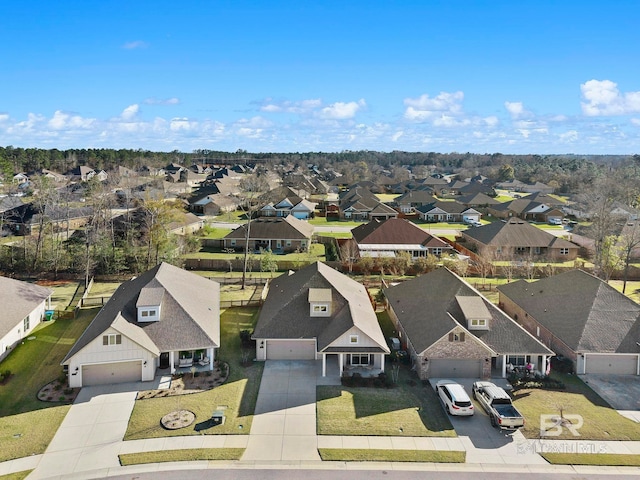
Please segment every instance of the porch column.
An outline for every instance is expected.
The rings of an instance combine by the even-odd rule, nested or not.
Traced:
[[[209,359],[210,360],[208,366],[210,371],[214,370],[213,369],[214,361],[214,347],[207,349],[207,356]]]
[[[169,354],[170,372],[172,374],[176,373],[175,372],[174,359],[174,351],[170,351]]]
[[[380,368],[381,368],[381,372],[384,372],[385,366],[385,354],[383,353],[381,353],[380,356],[381,363]]]
[[[339,372],[340,376],[342,376],[343,370],[343,354],[341,353],[338,354],[339,364]]]
[[[326,355],[324,352],[322,355],[322,376],[325,377],[326,375]]]
[[[542,355],[541,358],[542,359],[541,364],[541,368],[540,370],[542,375],[546,375],[546,359],[547,359],[546,355]]]
[[[501,374],[502,378],[506,378],[506,355],[502,355],[502,359]]]

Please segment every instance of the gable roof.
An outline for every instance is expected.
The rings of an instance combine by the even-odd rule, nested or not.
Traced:
[[[445,213],[455,213],[460,214],[466,211],[471,210],[471,208],[457,201],[437,201],[417,208],[416,210],[422,213],[427,213],[431,212],[435,210],[439,210]]]
[[[319,261],[289,275],[283,275],[272,280],[253,335],[254,338],[262,338],[317,339],[317,347],[320,352],[332,342],[351,328],[356,327],[377,344],[380,352],[389,352],[388,348],[369,298],[364,286]],[[332,304],[330,317],[310,317],[309,291],[313,289],[331,290]]]
[[[420,203],[424,204],[428,203],[432,203],[436,200],[431,191],[425,190],[412,190],[394,199],[395,204],[412,203]]]
[[[552,206],[562,206],[566,203],[548,194],[541,192],[535,192],[530,194],[523,197],[523,199],[534,201],[546,204]]]
[[[480,299],[490,317],[488,330],[469,330],[473,335],[499,354],[541,354],[548,355],[553,353],[535,338],[478,292],[465,281],[449,270],[443,267],[392,287],[384,289],[384,293],[416,351],[420,354],[458,325],[467,328],[467,322],[460,304],[477,312],[482,311],[476,300],[465,300],[460,297],[472,297]]]
[[[31,283],[0,276],[0,305],[2,305],[2,313],[0,316],[0,338],[11,331],[39,305],[49,297],[54,292],[47,288]]]
[[[352,235],[358,244],[417,245],[427,245],[431,247],[436,247],[449,248],[448,244],[405,219],[390,218],[385,220],[373,220],[357,227],[352,230]]]
[[[310,239],[313,234],[314,226],[306,222],[296,218],[291,214],[286,217],[260,217],[251,221],[249,233],[251,239]],[[224,238],[235,239],[244,239],[246,235],[247,224],[240,226],[225,236]]]
[[[122,284],[99,312],[65,357],[62,364],[66,363],[74,355],[111,327],[121,332],[147,349],[151,349],[149,341],[155,346],[154,352],[196,349],[220,345],[219,303],[220,299],[218,283],[163,262],[140,276]],[[137,322],[137,310],[136,305],[142,292],[142,302],[147,304],[147,300],[158,301],[160,290],[164,291],[160,311],[160,320],[152,322]],[[122,320],[128,322],[129,326],[123,326]]]
[[[535,247],[569,248],[578,249],[577,245],[535,227],[525,221],[518,218],[510,218],[507,222],[497,221],[475,228],[462,231],[461,234],[488,246]]]
[[[457,198],[456,201],[463,204],[468,205],[497,205],[501,203],[497,200],[485,194],[485,193],[480,192],[474,194],[464,195]]]
[[[640,306],[598,278],[581,270],[574,270],[546,278],[530,283],[522,280],[498,287],[499,293],[509,298],[576,352],[594,352],[639,353],[640,349],[636,343],[640,338]]]

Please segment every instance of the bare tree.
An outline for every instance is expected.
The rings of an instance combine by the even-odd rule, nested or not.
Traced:
[[[257,203],[257,198],[260,194],[269,190],[269,186],[266,180],[263,176],[251,175],[242,179],[239,185],[243,201],[241,207],[247,217],[247,222],[245,226],[245,240],[243,266],[241,289],[245,290],[246,281],[246,277],[249,255],[249,248],[250,232],[252,219],[259,206]]]
[[[482,279],[484,284],[487,277],[493,274],[494,268],[495,253],[492,249],[488,248],[483,248],[478,252],[477,257],[474,263],[475,269]]]
[[[635,220],[632,222],[628,222],[623,229],[621,234],[618,239],[618,243],[624,267],[623,274],[623,284],[622,293],[625,294],[627,284],[629,267],[632,260],[636,255],[636,251],[640,245],[640,220]]]
[[[353,268],[354,263],[358,260],[359,256],[359,250],[356,241],[352,239],[347,239],[340,247],[340,255],[343,265],[347,265],[349,273],[351,273]]]

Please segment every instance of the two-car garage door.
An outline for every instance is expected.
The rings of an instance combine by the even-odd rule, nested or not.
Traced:
[[[632,354],[619,354],[603,355],[585,354],[586,366],[586,374],[615,374],[622,375],[627,374],[632,375],[636,375],[638,366],[638,355]]]
[[[266,355],[267,360],[314,360],[316,351],[315,340],[268,340],[266,346],[267,350]]]
[[[141,381],[142,375],[142,368],[141,361],[124,362],[103,364],[85,365],[82,368],[82,385],[85,386],[109,384]]]
[[[437,359],[433,359],[429,361],[428,377],[433,378],[478,378],[482,376],[482,360],[475,359],[471,360]]]

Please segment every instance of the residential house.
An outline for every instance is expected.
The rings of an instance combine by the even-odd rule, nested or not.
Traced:
[[[562,207],[567,203],[549,194],[542,192],[535,192],[521,198],[535,202],[543,203],[551,207],[558,208]]]
[[[507,221],[498,221],[485,225],[461,231],[463,245],[473,246],[478,252],[490,252],[497,257],[507,258],[516,257],[562,261],[577,259],[579,247],[573,243],[537,228],[525,221],[517,218],[511,218]]]
[[[550,194],[554,193],[554,188],[548,185],[541,182],[536,182],[533,184],[527,184],[521,185],[518,191],[529,193],[541,192],[542,193]]]
[[[496,183],[496,187],[502,189],[510,191],[521,191],[521,188],[526,184],[516,179]]]
[[[370,374],[376,374],[384,371],[386,355],[390,353],[367,292],[364,286],[319,261],[291,274],[279,276],[271,281],[265,301],[261,309],[252,338],[256,340],[256,360],[322,360],[322,375],[342,375],[354,371]]]
[[[564,215],[562,211],[543,203],[532,201],[523,198],[521,199],[515,199],[509,202],[493,205],[488,208],[489,213],[498,218],[506,219],[512,217],[517,217],[524,220],[540,222],[548,222],[552,220],[562,221]]]
[[[234,211],[238,208],[241,202],[239,198],[234,196],[218,194],[208,194],[203,196],[199,196],[192,199],[189,207],[192,212],[196,214],[211,216],[219,215],[222,213]]]
[[[375,219],[366,224],[360,225],[352,230],[352,236],[357,244],[360,256],[383,257],[394,257],[401,252],[408,252],[413,259],[426,256],[429,254],[439,256],[443,254],[455,252],[449,244],[405,219],[390,218],[383,220]]]
[[[19,185],[29,182],[29,177],[24,173],[18,173],[13,176],[13,183]]]
[[[376,196],[368,190],[362,187],[355,188],[341,193],[339,199],[339,207],[341,215],[344,219],[359,220],[366,220],[374,218],[379,218],[383,219],[390,218],[396,218],[399,214],[394,209],[380,202]]]
[[[425,190],[412,190],[395,198],[393,202],[402,213],[407,214],[415,213],[418,208],[429,204],[433,204],[436,200],[431,191]]]
[[[493,205],[497,205],[501,203],[501,202],[492,197],[487,195],[483,193],[473,193],[475,194],[463,195],[456,198],[456,201],[469,207],[480,208],[486,208]]]
[[[52,290],[35,284],[0,276],[0,305],[2,305],[2,315],[0,315],[0,361],[5,358],[18,343],[29,336],[33,330],[45,317],[45,312],[51,308],[51,300]]]
[[[28,236],[37,234],[41,226],[50,227],[57,231],[68,230],[74,230],[85,226],[93,214],[93,207],[41,206],[31,203],[17,206],[4,212],[3,215],[4,226],[9,229],[16,235]]]
[[[94,177],[98,173],[94,169],[85,165],[77,166],[71,170],[67,173],[67,177],[72,181],[80,181],[85,182],[89,180]]]
[[[433,201],[432,203],[421,206],[417,210],[420,219],[429,222],[479,222],[482,216],[480,212],[457,201]]]
[[[305,221],[297,219],[292,215],[285,217],[260,217],[251,221],[249,232],[249,250],[256,251],[262,249],[282,253],[298,251],[308,251],[312,239],[314,227]],[[226,235],[222,240],[224,248],[231,248],[244,251],[248,224],[244,224]]]
[[[312,217],[316,204],[305,199],[300,200],[298,203],[295,203],[288,198],[284,198],[275,204],[269,203],[259,210],[259,215],[267,217],[285,217],[291,214],[292,215],[299,219],[307,219]]]
[[[548,359],[555,353],[519,325],[464,280],[446,268],[439,268],[431,272],[383,290],[387,303],[387,307],[403,349],[408,351],[413,367],[421,379],[432,378],[479,378],[488,379],[493,376],[504,378],[508,375],[508,364],[519,365],[530,361],[537,371],[546,372]]]
[[[182,367],[184,373],[194,366],[212,371],[217,349],[220,345],[220,296],[218,283],[166,263],[162,263],[139,276],[122,284],[99,312],[62,361],[62,365],[67,367],[70,387],[154,380],[157,368],[173,374]]]
[[[501,308],[556,353],[572,360],[577,374],[640,375],[640,306],[629,298],[598,278],[581,270],[572,270],[567,272],[538,280],[530,283],[522,280],[498,287]]]

